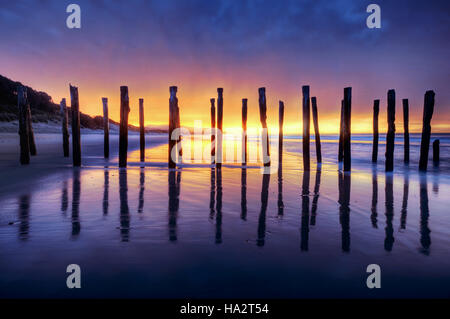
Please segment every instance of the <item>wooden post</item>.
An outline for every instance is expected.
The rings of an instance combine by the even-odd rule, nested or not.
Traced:
[[[341,107],[340,120],[339,137],[338,156],[338,162],[343,162],[343,143],[344,125],[344,102],[345,101],[341,100]]]
[[[27,112],[27,95],[26,88],[20,85],[19,84],[18,89],[18,99],[19,121],[20,148],[20,162],[22,165],[26,165],[30,163],[30,152],[29,141],[28,128],[29,128],[27,123],[28,119]]]
[[[433,161],[435,166],[437,166],[439,165],[440,157],[440,140],[438,139],[433,141]]]
[[[215,164],[215,144],[216,126],[216,118],[215,99],[213,98],[210,99],[211,107],[211,164]]]
[[[283,134],[284,114],[284,103],[283,101],[279,101],[279,140],[278,157],[278,161],[279,169],[282,165],[283,147]]]
[[[393,171],[394,163],[394,157],[395,135],[395,90],[388,90],[388,94],[387,101],[388,99],[387,113],[388,129],[386,137],[386,151],[385,158],[386,156],[385,167],[385,172],[389,172]]]
[[[121,100],[120,109],[120,124],[119,147],[119,167],[127,167],[127,159],[128,137],[128,117],[130,110],[129,106],[129,102],[128,87],[126,86],[120,86],[120,102]]]
[[[409,104],[408,99],[404,99],[402,100],[403,104],[403,116],[404,122],[403,120],[404,126],[404,163],[409,163],[410,148],[409,127]]]
[[[270,165],[270,154],[269,139],[267,125],[267,114],[266,116],[267,108],[265,90],[265,88],[259,88],[259,101],[260,121],[263,129],[262,136],[262,142],[263,162],[265,167],[271,166]]]
[[[311,97],[312,110],[314,127],[315,135],[316,155],[317,159],[317,163],[322,163],[321,146],[320,135],[319,130],[318,117],[317,102],[316,97]]]
[[[242,162],[244,166],[247,164],[247,101],[249,101],[246,98],[242,99],[242,127],[243,131],[242,142]]]
[[[435,97],[434,91],[430,90],[425,93],[424,102],[423,121],[422,136],[420,153],[419,170],[426,171],[427,169],[429,150],[430,139],[431,129],[431,124],[430,124],[432,117],[434,109]]]
[[[176,114],[178,106],[178,100],[176,96],[177,90],[177,86],[170,86],[169,113],[169,135],[168,146],[169,144],[168,151],[168,168],[175,168],[177,158],[176,151],[177,150],[173,148],[176,147],[176,140],[173,140],[172,137],[173,132],[176,128],[177,123],[176,120]]]
[[[303,115],[303,165],[305,171],[310,171],[310,107],[309,86],[302,86],[303,101],[302,105]]]
[[[29,104],[27,100],[27,115],[28,135],[29,139],[30,155],[32,156],[36,156],[37,154],[36,146],[35,141],[34,134],[32,126],[32,121],[30,105]]]
[[[67,99],[63,98],[60,103],[61,120],[62,124],[63,149],[64,157],[69,157],[69,141],[68,120],[68,113],[66,104],[66,100]]]
[[[344,171],[351,171],[351,102],[352,88],[348,87],[344,89],[344,125],[343,144],[344,166]]]
[[[223,154],[222,150],[223,126],[223,88],[218,88],[217,90],[218,94],[217,105],[217,140],[216,161],[216,167],[221,170],[222,164]]]
[[[141,97],[141,99],[139,99],[139,113],[140,133],[140,161],[143,162],[145,161],[145,136],[144,117],[144,101]]]
[[[109,115],[108,104],[108,100],[106,97],[102,98],[103,108],[103,119],[104,137],[104,158],[109,158]]]
[[[73,156],[73,166],[77,167],[81,166],[81,151],[80,128],[80,118],[79,107],[78,88],[70,85],[71,106],[72,118],[72,142],[73,152],[72,150]]]
[[[379,116],[379,108],[380,100],[374,100],[373,113],[373,144],[372,157],[372,161],[373,163],[377,163],[378,153],[379,131],[379,124],[378,120]]]

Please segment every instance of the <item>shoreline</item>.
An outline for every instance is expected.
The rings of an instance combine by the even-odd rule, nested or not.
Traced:
[[[37,148],[37,155],[31,157],[30,165],[20,165],[19,160],[20,151],[19,148],[19,135],[16,133],[2,133],[0,136],[0,167],[1,173],[0,193],[2,197],[11,192],[24,188],[31,189],[38,186],[40,178],[51,178],[54,174],[69,168],[72,172],[72,146],[70,141],[70,157],[63,157],[62,138],[61,134],[47,133],[35,133],[35,137]],[[119,135],[115,134],[110,134],[110,159],[103,159],[103,134],[91,134],[82,130],[81,135],[82,169],[86,162],[94,160],[103,166],[112,164],[118,158],[119,140]],[[146,134],[146,149],[151,148],[162,144],[167,141],[167,137],[162,134]],[[128,152],[130,153],[139,149],[139,134],[133,132],[128,139]]]

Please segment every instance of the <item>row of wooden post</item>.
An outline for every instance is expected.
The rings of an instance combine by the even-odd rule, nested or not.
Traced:
[[[303,98],[302,102],[303,124],[303,167],[305,171],[310,170],[310,111],[312,108],[317,164],[322,162],[317,103],[316,97],[310,97],[310,86],[302,86]],[[31,113],[29,104],[27,99],[26,88],[18,86],[19,129],[21,150],[20,162],[27,165],[30,160],[30,155],[36,155],[36,148],[31,121]],[[338,154],[338,161],[343,163],[344,171],[351,171],[351,109],[352,89],[348,86],[344,91],[344,98],[341,102],[341,115]],[[221,168],[222,151],[223,109],[223,88],[218,88],[217,109],[217,122],[215,100],[211,98],[211,163]],[[170,89],[169,112],[169,168],[175,168],[177,162],[182,155],[180,131],[176,138],[172,140],[172,135],[175,129],[180,129],[180,113],[177,96],[177,87],[173,85]],[[426,91],[424,101],[423,125],[419,167],[420,171],[426,171],[427,167],[431,129],[430,124],[434,109],[434,91]],[[120,86],[120,125],[119,148],[119,167],[127,167],[127,162],[129,99],[127,86]],[[386,172],[393,171],[394,166],[395,126],[395,90],[389,90],[387,98],[387,116],[388,128],[386,138],[385,168]],[[78,88],[70,85],[72,125],[72,142],[73,166],[81,166],[80,114],[79,107]],[[262,146],[264,167],[270,166],[270,144],[267,126],[267,105],[265,88],[259,88],[259,106],[260,120],[264,135]],[[62,122],[63,152],[65,157],[69,157],[69,146],[68,113],[65,98],[60,102]],[[373,108],[373,139],[372,162],[377,163],[379,135],[378,122],[380,106],[380,100],[375,100]],[[404,162],[409,164],[409,104],[408,99],[403,99],[404,147]],[[247,165],[247,116],[248,110],[247,99],[242,99],[242,126],[243,130],[242,151],[242,164]],[[104,145],[104,157],[109,158],[109,125],[108,98],[102,98],[103,107]],[[145,159],[144,99],[139,99],[140,147],[140,161]],[[284,108],[284,102],[279,100],[279,163],[282,163]],[[433,144],[433,161],[436,165],[439,161],[439,140],[435,140]],[[216,125],[220,134],[215,134]]]
[[[128,117],[130,110],[129,103],[128,86],[120,86],[120,118],[119,153],[119,167],[127,167],[128,134]],[[81,166],[81,145],[79,101],[78,94],[78,88],[71,85],[70,86],[72,125],[72,143],[73,165],[78,167]],[[63,152],[65,157],[69,157],[69,142],[68,119],[68,113],[66,103],[66,99],[61,99],[60,107],[62,120]],[[102,97],[103,111],[104,148],[104,158],[109,158],[109,121],[108,98]],[[140,160],[145,161],[145,138],[144,115],[144,100],[139,98],[140,144]]]
[[[420,153],[419,168],[420,171],[426,171],[428,162],[430,138],[431,134],[431,121],[434,109],[434,99],[435,93],[430,90],[425,93],[424,101],[423,124]],[[387,115],[388,129],[386,137],[385,172],[391,172],[394,168],[394,164],[395,126],[395,90],[389,90],[387,98]],[[410,148],[409,125],[409,103],[408,99],[402,99],[403,113],[404,139],[404,163],[408,164],[410,160]],[[373,139],[372,162],[377,163],[378,151],[379,131],[378,127],[379,107],[380,101],[375,99],[373,110]],[[439,164],[439,140],[433,141],[433,163]]]

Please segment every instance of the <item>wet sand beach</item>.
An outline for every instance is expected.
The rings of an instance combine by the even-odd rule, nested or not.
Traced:
[[[413,160],[408,167],[401,162],[401,144],[397,145],[394,173],[385,173],[381,145],[379,165],[369,164],[371,145],[365,137],[354,136],[352,173],[342,173],[337,162],[337,138],[323,138],[324,163],[317,167],[313,154],[309,173],[302,170],[301,143],[297,137],[286,138],[282,168],[263,175],[257,162],[244,168],[239,164],[224,165],[219,171],[206,164],[185,164],[174,170],[168,170],[166,136],[160,137],[162,143],[147,146],[145,164],[139,163],[138,139],[130,135],[129,168],[118,169],[116,155],[107,163],[103,161],[101,142],[84,143],[82,169],[72,169],[70,159],[36,159],[29,168],[22,168],[2,158],[2,187],[0,197],[0,297],[69,298],[145,297],[162,298],[210,297],[253,298],[335,298],[361,297],[378,298],[393,297],[449,298],[450,294],[450,216],[449,212],[450,176],[445,159],[439,168],[430,165],[428,174],[420,174]],[[82,272],[82,289],[70,290],[66,287],[66,266],[73,263],[80,265]],[[368,264],[379,264],[382,272],[382,289],[369,290],[366,285]],[[52,173],[27,176],[26,171],[42,167]],[[412,144],[411,160],[415,157],[417,145]],[[449,144],[442,141],[444,159]],[[15,187],[9,187],[7,180],[14,180]],[[15,177],[20,170],[21,182]]]

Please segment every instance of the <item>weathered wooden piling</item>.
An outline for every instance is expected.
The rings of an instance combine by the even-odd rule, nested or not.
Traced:
[[[106,97],[102,98],[103,110],[103,120],[104,138],[104,158],[109,158],[109,115],[108,104],[108,100]]]
[[[128,86],[121,86],[120,89],[120,124],[119,147],[119,167],[127,167],[127,159],[128,137],[128,117],[130,110],[129,103]]]
[[[35,141],[34,134],[32,126],[32,119],[30,106],[27,99],[27,116],[28,134],[29,140],[30,154],[31,156],[35,156],[37,155],[37,151]]]
[[[72,150],[73,158],[73,166],[77,167],[81,166],[81,155],[80,124],[79,101],[78,92],[78,88],[70,85],[71,106],[72,118],[72,144],[73,152]]]
[[[352,88],[348,87],[344,89],[344,124],[343,145],[344,167],[344,171],[351,171],[351,102]]]
[[[321,146],[320,136],[319,129],[318,118],[317,101],[316,97],[312,97],[311,100],[313,119],[314,129],[315,133],[315,137],[316,153],[317,163],[322,163]]]
[[[283,101],[279,101],[279,138],[278,157],[279,166],[280,168],[282,164],[283,146],[283,134],[284,114],[284,103]]]
[[[433,143],[433,162],[435,166],[437,166],[439,165],[440,157],[440,141],[439,139],[435,139]]]
[[[338,155],[338,162],[343,162],[343,144],[344,126],[344,102],[345,101],[341,100],[341,108],[340,119],[339,136]]]
[[[376,99],[378,100],[374,100],[373,113],[373,141],[372,158],[372,162],[377,164],[378,154],[379,132],[379,108],[380,100]]]
[[[215,99],[213,98],[210,99],[211,107],[211,164],[215,164],[215,147],[216,125],[216,118]]]
[[[177,156],[175,146],[176,148],[176,140],[172,140],[172,135],[177,126],[176,116],[178,105],[178,100],[176,96],[177,90],[177,86],[170,86],[169,113],[169,135],[168,146],[169,144],[168,151],[168,168],[175,168],[176,164]]]
[[[303,86],[302,89],[303,98],[302,102],[303,124],[303,138],[302,136],[303,144],[303,166],[305,171],[310,171],[310,96],[309,98],[310,86]]]
[[[249,101],[246,98],[242,99],[242,127],[243,131],[242,140],[242,164],[245,165],[247,164],[247,101]]]
[[[223,88],[218,88],[217,90],[218,94],[217,103],[217,132],[216,140],[217,138],[216,161],[216,168],[221,169],[222,165],[223,155],[222,143],[223,144],[222,140],[223,136]]]
[[[270,148],[268,131],[267,124],[267,106],[266,101],[265,88],[263,87],[264,88],[259,88],[258,93],[259,91],[259,102],[260,120],[262,127],[263,131],[262,132],[262,142],[263,162],[264,166],[266,167],[270,166]]]
[[[422,134],[420,154],[419,170],[426,171],[428,162],[429,149],[431,130],[431,121],[434,109],[435,95],[434,91],[430,90],[425,93],[424,101],[423,122]]]
[[[67,99],[63,98],[60,103],[60,107],[61,119],[62,127],[63,147],[63,151],[64,157],[69,157],[69,141],[68,120],[68,113],[67,109],[66,100]]]
[[[144,101],[141,97],[141,99],[139,99],[139,113],[140,133],[140,161],[143,162],[145,161],[145,136],[144,117]]]
[[[402,100],[403,106],[403,115],[404,135],[404,163],[409,163],[410,151],[410,147],[409,126],[409,103],[408,99],[404,99]]]
[[[19,122],[20,149],[20,162],[22,165],[26,165],[30,163],[30,151],[29,142],[28,127],[27,120],[28,122],[27,111],[27,95],[26,88],[20,85],[18,87],[18,100]]]
[[[394,163],[394,157],[395,135],[395,90],[392,89],[388,91],[387,102],[388,102],[387,111],[387,115],[388,129],[386,137],[386,151],[385,155],[386,159],[385,164],[385,172],[389,172],[393,171]]]

